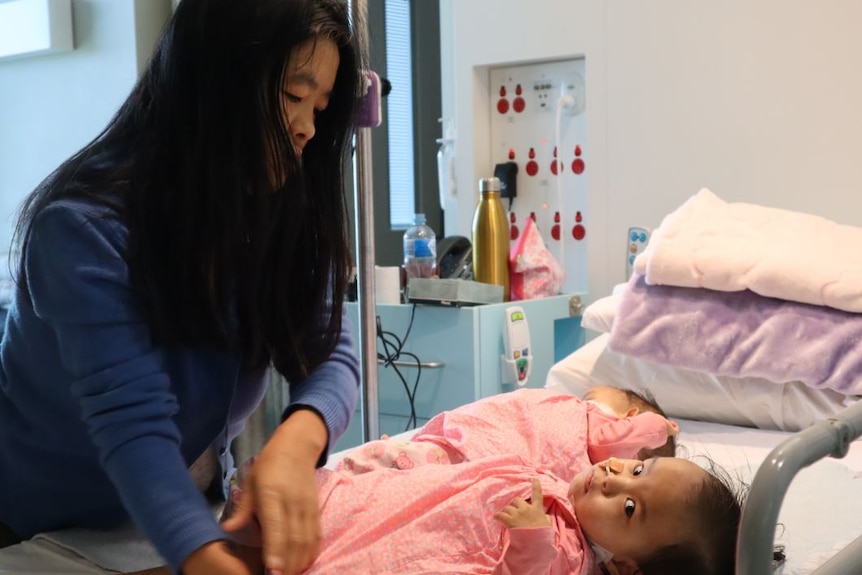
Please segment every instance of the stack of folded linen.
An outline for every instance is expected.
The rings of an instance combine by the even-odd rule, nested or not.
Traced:
[[[761,377],[779,383],[799,380],[814,388],[827,388],[849,395],[862,394],[862,281],[862,228],[840,225],[823,217],[744,203],[727,203],[705,188],[665,218],[653,234],[648,247],[634,262],[634,273],[624,291],[609,339],[610,350],[645,360],[720,375]]]

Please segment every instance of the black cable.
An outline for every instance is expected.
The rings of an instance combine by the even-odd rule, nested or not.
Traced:
[[[377,351],[377,357],[385,368],[391,367],[402,384],[408,399],[410,410],[405,431],[416,427],[418,423],[415,408],[415,398],[421,375],[421,362],[416,354],[402,350],[411,332],[414,320],[416,305],[413,304],[408,327],[402,339],[395,334],[383,329],[381,319],[377,315],[376,322],[377,336],[381,343],[384,353]],[[408,384],[407,379],[395,363],[403,357],[412,358],[416,364],[416,375],[412,387]]]
[[[407,329],[404,336],[403,340],[406,344],[407,338],[409,337],[413,324],[415,315],[416,305],[414,303],[411,310],[411,314]]]
[[[378,337],[383,345],[385,353],[382,354],[378,352],[378,359],[383,361],[383,366],[392,368],[402,385],[408,398],[410,409],[410,415],[408,418],[407,429],[410,429],[410,423],[416,421],[414,396],[405,377],[395,363],[403,354],[400,350],[400,343],[396,346],[388,339],[389,337],[399,339],[393,333],[382,330],[378,332]]]
[[[412,392],[408,394],[411,399],[411,408],[412,426],[409,418],[405,431],[416,427],[418,423],[416,418],[416,414],[414,404],[416,394],[421,376],[421,371],[422,369],[420,360],[416,355],[410,352],[403,352],[402,354],[413,358],[416,363],[416,376],[413,385]]]
[[[397,349],[392,351],[387,351],[386,356],[380,356],[384,361],[384,366],[389,367],[393,370],[401,383],[404,389],[408,399],[410,411],[405,431],[410,429],[416,425],[415,398],[415,391],[416,385],[411,389],[403,373],[394,362],[407,353]],[[394,334],[387,332],[383,332],[382,341],[385,341],[385,336],[394,336]],[[392,344],[388,343],[384,345],[388,348]]]

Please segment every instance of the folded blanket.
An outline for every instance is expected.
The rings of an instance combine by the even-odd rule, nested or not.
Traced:
[[[779,383],[798,380],[814,388],[827,388],[849,395],[862,394],[862,315],[811,305],[760,296],[751,291],[728,292],[668,286],[647,286],[643,276],[634,274],[624,292],[612,328],[608,346],[613,351],[650,361],[719,375],[759,377]]]
[[[653,233],[647,248],[634,262],[634,272],[645,276],[647,284],[705,288],[723,291],[738,291],[749,289],[760,295],[862,313],[862,232],[862,228],[841,225],[818,216],[743,203],[727,203],[708,190],[704,189],[667,216]]]

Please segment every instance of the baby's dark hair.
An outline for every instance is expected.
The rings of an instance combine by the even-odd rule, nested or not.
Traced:
[[[639,572],[646,575],[734,575],[737,539],[742,507],[742,496],[733,488],[728,474],[714,463],[710,463],[710,467],[702,484],[691,492],[687,501],[693,523],[689,532],[695,534],[696,539],[684,541],[658,550],[645,560],[639,562]]]
[[[637,407],[640,412],[651,412],[667,418],[665,413],[658,404],[653,394],[648,389],[642,389],[640,392],[624,389],[623,390],[632,406]],[[669,435],[666,443],[658,448],[652,449],[641,449],[638,453],[638,458],[644,460],[655,457],[674,457],[676,454],[676,437]]]

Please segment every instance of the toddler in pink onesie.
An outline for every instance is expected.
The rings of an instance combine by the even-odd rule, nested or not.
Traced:
[[[429,421],[405,447],[418,446],[446,454],[439,461],[458,465],[387,465],[372,457],[372,473],[355,473],[345,466],[336,471],[318,470],[323,539],[320,556],[306,573],[386,573],[390,574],[453,573],[594,575],[600,571],[614,575],[656,572],[707,575],[732,573],[740,505],[726,484],[692,462],[672,457],[621,460],[612,455],[594,464],[590,460],[610,453],[623,454],[664,445],[679,430],[676,424],[637,405],[619,389],[595,388],[582,399],[541,389],[525,388],[444,413]],[[241,503],[241,491],[236,487],[227,509]],[[260,551],[245,549],[244,556],[259,560]],[[253,532],[242,543],[257,544]],[[393,440],[372,443],[397,444]]]
[[[673,457],[660,457],[645,461],[612,459],[585,467],[569,482],[517,455],[494,455],[452,465],[427,465],[406,470],[386,468],[359,475],[321,469],[317,473],[320,495],[322,540],[320,556],[304,574],[361,573],[411,574],[594,575],[600,570],[613,575],[672,573],[676,575],[732,575],[740,504],[726,484],[693,462]],[[254,573],[260,572],[260,550],[245,548],[243,555]],[[595,553],[593,543],[601,547],[602,555]]]
[[[438,415],[431,419],[408,440],[386,438],[364,444],[349,453],[338,465],[339,470],[358,474],[381,468],[407,469],[430,463],[460,463],[489,455],[506,454],[518,455],[563,477],[571,477],[587,465],[613,457],[645,459],[655,455],[674,456],[675,438],[679,431],[678,424],[667,419],[653,400],[630,391],[604,386],[596,386],[588,390],[583,399],[545,389],[525,388],[489,397]]]

